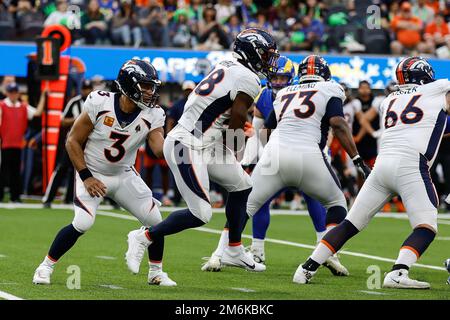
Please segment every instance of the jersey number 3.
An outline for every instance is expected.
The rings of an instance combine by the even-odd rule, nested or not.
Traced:
[[[210,94],[214,89],[216,85],[217,84],[223,80],[224,76],[225,73],[223,69],[218,69],[213,72],[209,74],[206,78],[199,83],[195,89],[195,93],[201,96],[206,96]]]
[[[114,163],[120,161],[124,156],[126,151],[123,145],[123,144],[129,137],[129,135],[121,134],[113,131],[110,135],[110,139],[116,140],[111,147],[117,150],[117,154],[113,156],[111,150],[109,149],[104,149],[104,154],[107,160]]]
[[[405,124],[413,124],[418,122],[422,119],[424,114],[423,110],[414,105],[421,96],[422,95],[414,95],[403,110],[400,116],[401,121]],[[396,112],[391,110],[396,100],[394,99],[390,101],[386,114],[384,125],[386,129],[393,127],[396,125],[399,117]]]

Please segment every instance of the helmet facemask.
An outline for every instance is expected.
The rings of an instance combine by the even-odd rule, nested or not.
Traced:
[[[260,72],[266,77],[269,79],[271,76],[275,75],[278,69],[278,60],[280,56],[280,55],[276,49],[272,49],[272,48],[267,50],[262,48],[257,48],[257,52],[261,58],[262,64]]]
[[[158,91],[161,84],[162,83],[158,80],[151,80],[153,81],[143,82],[137,83],[136,85],[138,89],[141,93],[139,101],[135,103],[142,109],[146,108],[147,107],[151,107],[149,108],[155,107],[159,97]]]
[[[134,94],[132,95],[127,94],[120,86],[116,81],[122,94],[124,95],[134,102],[140,109],[151,108],[156,106],[157,101],[159,97],[158,91],[162,81],[156,80],[149,81],[143,81],[139,82],[134,85]]]

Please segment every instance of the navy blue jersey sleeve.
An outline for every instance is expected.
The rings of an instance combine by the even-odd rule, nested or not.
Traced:
[[[277,125],[277,121],[275,112],[276,111],[272,110],[269,115],[265,120],[264,126],[269,129],[275,129]]]
[[[450,132],[450,116],[447,116],[447,121],[445,130],[444,134],[449,134]]]
[[[335,97],[331,97],[328,102],[326,108],[326,115],[328,119],[329,119],[336,116],[344,117],[343,108],[343,103],[341,98]]]
[[[183,113],[184,109],[184,106],[187,100],[186,99],[182,99],[178,101],[172,106],[172,107],[168,109],[167,114],[168,117],[172,118],[176,121],[178,121],[181,117]]]

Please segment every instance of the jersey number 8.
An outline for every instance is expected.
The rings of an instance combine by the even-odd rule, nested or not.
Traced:
[[[195,93],[201,96],[206,96],[210,94],[214,89],[216,85],[217,84],[223,80],[224,76],[225,73],[223,69],[218,69],[213,72],[209,74],[206,78],[199,83],[195,89]]]

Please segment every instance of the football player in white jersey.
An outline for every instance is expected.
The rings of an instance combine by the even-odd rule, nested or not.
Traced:
[[[248,218],[246,211],[247,198],[252,188],[250,178],[237,161],[233,151],[223,142],[223,134],[227,133],[226,144],[234,144],[234,138],[241,138],[239,149],[243,147],[245,137],[243,130],[248,111],[260,90],[259,76],[266,77],[276,69],[278,56],[277,46],[271,35],[261,29],[251,28],[242,32],[236,37],[233,53],[236,60],[224,61],[218,63],[212,72],[201,81],[190,95],[185,105],[184,112],[177,125],[167,136],[164,146],[164,154],[181,194],[188,205],[188,209],[173,212],[170,216],[161,223],[144,231],[137,230],[130,233],[128,252],[132,259],[128,259],[128,265],[138,266],[142,258],[142,248],[163,237],[190,228],[202,226],[211,219],[212,211],[209,196],[209,179],[224,187],[229,193],[225,211],[229,225],[229,243],[222,257],[222,264],[244,268],[250,271],[265,271],[265,266],[254,261],[251,254],[247,254],[241,243],[241,235]],[[234,136],[236,132],[242,134]]]
[[[446,127],[447,115],[450,110],[450,83],[447,79],[435,80],[432,66],[422,57],[409,57],[402,60],[396,68],[396,75],[400,89],[392,93],[384,100],[381,106],[384,130],[381,137],[379,154],[373,170],[357,197],[346,219],[326,235],[307,261],[299,266],[294,276],[294,282],[302,284],[310,282],[317,269],[328,257],[338,250],[352,237],[365,228],[376,213],[395,195],[401,196],[407,211],[413,231],[403,244],[393,268],[385,277],[383,286],[389,288],[405,288],[428,289],[431,284],[409,278],[409,268],[418,260],[434,239],[437,229],[438,198],[430,176],[429,169],[434,160]]]
[[[106,195],[132,214],[146,227],[155,225],[162,220],[157,201],[153,198],[150,190],[133,167],[138,149],[147,139],[154,153],[162,158],[163,152],[165,115],[163,110],[155,104],[158,96],[157,91],[161,84],[155,69],[151,64],[142,60],[134,59],[126,62],[121,68],[115,82],[120,93],[101,91],[93,91],[85,101],[82,114],[76,120],[67,138],[66,149],[77,172],[75,180],[74,201],[75,216],[71,224],[61,229],[54,240],[47,255],[34,273],[33,284],[50,284],[50,279],[56,263],[75,243],[79,237],[89,230],[94,223],[98,206]],[[149,267],[148,281],[150,285],[173,286],[177,285],[162,271],[163,241],[156,241],[149,248]]]
[[[269,198],[279,190],[285,187],[297,187],[313,198],[318,200],[327,210],[326,225],[328,231],[343,220],[347,213],[346,201],[338,180],[323,152],[328,135],[329,127],[333,129],[335,135],[354,162],[367,176],[371,170],[366,166],[358,154],[343,113],[344,90],[338,83],[331,81],[331,74],[327,63],[322,57],[315,55],[309,55],[299,65],[299,84],[289,86],[279,91],[276,98],[273,111],[265,123],[266,128],[276,128],[271,134],[262,156],[255,168],[251,178],[254,187],[248,199],[247,212],[250,216],[254,215]]]

